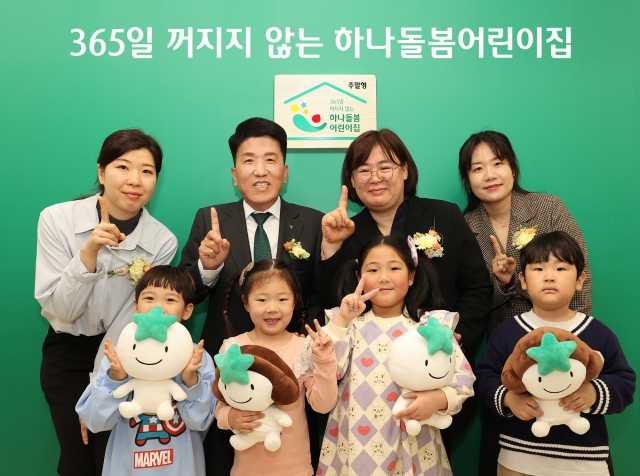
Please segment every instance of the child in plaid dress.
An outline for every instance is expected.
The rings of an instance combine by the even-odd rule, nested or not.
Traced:
[[[453,337],[456,370],[452,382],[441,389],[408,393],[403,396],[415,401],[394,418],[391,411],[402,389],[392,381],[388,371],[388,355],[394,340],[402,334],[419,326],[422,311],[442,308],[444,303],[435,272],[426,256],[421,256],[400,237],[388,236],[373,241],[364,246],[357,261],[348,263],[343,271],[343,290],[356,290],[343,299],[340,307],[325,328],[334,341],[338,361],[339,395],[338,403],[331,414],[325,432],[317,474],[330,476],[361,475],[452,475],[439,429],[425,425],[416,437],[408,435],[401,417],[422,421],[435,413],[454,414],[460,411],[463,401],[473,394],[472,386],[475,379],[470,366]],[[452,328],[456,314],[444,311],[426,312],[425,317],[437,317],[442,325]]]

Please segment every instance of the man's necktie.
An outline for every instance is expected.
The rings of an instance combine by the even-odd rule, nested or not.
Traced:
[[[270,244],[266,233],[263,227],[264,222],[272,215],[268,212],[262,213],[253,212],[251,215],[257,224],[254,240],[254,261],[258,261],[264,259],[272,259]]]

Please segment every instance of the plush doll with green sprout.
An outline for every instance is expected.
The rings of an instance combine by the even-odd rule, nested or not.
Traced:
[[[161,307],[156,306],[148,314],[133,314],[133,321],[124,328],[120,335],[117,346],[118,359],[126,373],[133,378],[116,389],[112,395],[116,398],[121,398],[133,391],[133,400],[120,403],[118,408],[123,417],[132,418],[143,413],[156,415],[162,420],[171,420],[174,416],[175,411],[172,405],[172,400],[181,401],[188,397],[182,388],[172,379],[183,370],[193,355],[193,345],[190,333],[183,325],[177,322],[177,317],[163,314]]]
[[[532,433],[538,437],[544,437],[548,435],[552,426],[566,424],[574,433],[583,434],[589,430],[590,422],[574,410],[566,411],[557,403],[563,398],[573,393],[580,388],[584,381],[589,381],[598,376],[603,366],[602,357],[581,340],[569,331],[550,327],[541,327],[525,335],[516,345],[513,352],[506,362],[501,376],[503,385],[509,390],[518,393],[529,392],[538,403],[538,407],[544,414],[536,419],[532,426]]]
[[[408,392],[432,390],[444,387],[450,383],[454,376],[456,361],[452,339],[454,330],[442,325],[436,317],[428,317],[426,324],[403,334],[395,339],[391,348],[388,360],[388,368],[392,379],[402,390],[402,395],[398,397],[392,411],[393,416],[408,407],[413,401],[402,396]],[[451,425],[452,419],[451,415],[442,415],[437,412],[424,421],[404,419],[407,434],[414,436],[418,435],[421,430],[422,425],[430,425],[437,428],[444,429]],[[457,322],[457,314],[451,313],[455,315],[454,326]]]
[[[220,400],[237,409],[262,412],[265,416],[257,421],[262,424],[249,434],[234,434],[230,439],[230,443],[234,449],[240,451],[248,449],[257,443],[263,442],[265,449],[272,452],[278,450],[281,445],[280,435],[283,427],[289,427],[293,424],[291,416],[274,405],[288,405],[293,403],[299,398],[299,389],[298,382],[291,368],[273,351],[264,347],[255,345],[245,345],[241,347],[233,343],[224,354],[219,354],[214,357],[216,365],[216,379],[213,385],[213,393]]]

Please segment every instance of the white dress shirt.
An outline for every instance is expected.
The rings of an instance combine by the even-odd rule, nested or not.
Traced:
[[[281,203],[279,195],[276,201],[270,208],[264,211],[272,214],[264,223],[263,227],[268,238],[271,250],[272,259],[277,258]],[[243,206],[250,248],[251,256],[254,257],[254,241],[257,228],[257,223],[251,215],[253,212],[264,213],[255,210],[243,200]],[[205,286],[212,286],[217,280],[219,275],[223,268],[224,262],[216,270],[205,270],[200,260],[198,260],[198,265],[203,283]]]
[[[98,253],[95,272],[90,273],[79,257],[79,252],[99,222],[96,206],[98,194],[85,199],[57,204],[44,209],[41,213],[38,224],[35,288],[35,297],[42,307],[42,314],[56,332],[90,336],[106,333],[115,345],[121,331],[131,320],[133,313],[134,288],[131,281],[122,276],[108,276],[108,272],[130,264],[135,257],[146,257],[148,263],[155,265],[169,264],[177,251],[177,239],[167,228],[155,219],[144,208],[137,226],[117,247],[103,246]],[[103,354],[101,347],[96,360],[98,367]]]

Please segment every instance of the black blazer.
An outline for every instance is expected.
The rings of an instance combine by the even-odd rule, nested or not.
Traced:
[[[230,242],[230,251],[218,280],[213,287],[206,287],[202,282],[198,266],[200,243],[211,229],[210,207],[200,208],[196,214],[189,238],[182,251],[180,266],[188,269],[197,284],[196,304],[201,302],[209,295],[208,311],[202,334],[205,349],[212,355],[217,354],[226,336],[223,314],[225,295],[233,275],[244,268],[252,260],[242,200],[233,203],[214,205],[218,215],[221,236]],[[292,204],[281,199],[281,208],[277,258],[286,262],[294,271],[300,283],[304,302],[307,309],[307,323],[322,315],[315,296],[314,285],[316,258],[320,254],[322,213],[313,209]],[[237,285],[229,303],[228,316],[235,330],[238,334],[250,331],[254,327],[242,303],[240,289]],[[284,242],[296,238],[311,255],[307,260],[291,258],[283,247]],[[288,330],[299,330],[299,323],[292,322]]]
[[[492,308],[492,285],[479,245],[457,206],[452,203],[439,200],[409,197],[404,234],[413,236],[417,232],[426,233],[432,228],[443,236],[444,257],[431,259],[440,279],[440,284],[448,309],[460,313],[460,320],[456,329],[462,336],[462,341],[468,358],[473,356]],[[340,250],[330,258],[319,263],[318,270],[318,285],[320,304],[327,308],[336,306],[335,289],[336,276],[341,266],[347,261],[357,258],[363,245],[372,238],[383,237],[369,210],[366,208],[352,218],[355,224],[355,231],[343,244]]]

